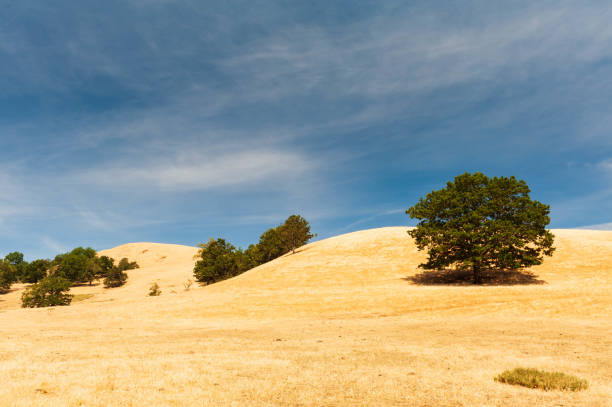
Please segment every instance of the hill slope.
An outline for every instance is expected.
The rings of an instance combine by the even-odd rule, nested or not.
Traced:
[[[403,226],[362,231],[318,241],[227,281],[185,290],[182,283],[191,277],[197,247],[135,242],[100,252],[115,258],[127,257],[142,267],[131,271],[126,286],[107,290],[99,286],[75,287],[74,292],[94,295],[71,306],[42,309],[1,309],[18,291],[0,297],[0,380],[8,385],[0,386],[0,403],[17,406],[198,405],[305,406],[309,405],[504,406],[608,406],[612,389],[612,295],[612,232],[567,230],[555,230],[557,252],[532,270],[533,276],[485,286],[434,284],[416,268],[425,257],[415,249]],[[575,374],[589,380],[589,391],[574,393],[542,392],[495,383],[492,378],[504,369],[518,366],[533,367]],[[164,293],[159,297],[147,297],[148,286],[156,280]]]
[[[110,302],[125,304],[136,303],[141,306],[151,284],[157,282],[165,295],[155,300],[165,306],[150,311],[156,313],[195,312],[200,316],[206,309],[206,315],[229,316],[256,315],[274,317],[304,314],[321,314],[396,315],[427,311],[471,313],[528,313],[609,315],[612,302],[608,293],[612,291],[612,231],[554,230],[557,250],[552,258],[546,258],[544,264],[530,269],[535,274],[518,285],[512,280],[485,287],[467,285],[458,290],[455,286],[428,281],[416,283],[413,277],[423,272],[416,267],[425,259],[424,253],[418,251],[406,233],[407,227],[390,227],[354,232],[315,242],[234,278],[202,288],[196,284],[187,292],[183,284],[193,278],[193,268],[198,249],[194,247],[154,243],[131,243],[98,252],[118,260],[124,257],[138,262],[140,268],[128,272],[130,278],[124,287],[104,290],[103,285],[75,287],[72,293],[94,295],[81,303]],[[0,297],[0,309],[18,308],[19,289]],[[191,311],[185,302],[202,304]]]

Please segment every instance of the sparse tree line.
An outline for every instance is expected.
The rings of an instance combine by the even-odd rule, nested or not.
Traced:
[[[102,280],[105,287],[118,287],[124,284],[127,279],[126,270],[138,268],[138,264],[125,258],[116,263],[114,259],[107,256],[98,256],[95,250],[91,248],[78,247],[69,252],[57,255],[53,260],[45,259],[38,259],[31,262],[25,262],[22,252],[14,252],[7,254],[0,262],[0,293],[5,293],[9,291],[13,283],[19,282],[33,284],[24,291],[22,298],[22,307],[40,307],[70,304],[72,297],[68,292],[71,286],[85,284],[91,284],[96,280]]]
[[[106,288],[123,286],[128,277],[125,271],[139,267],[137,263],[124,258],[118,262],[107,256],[98,256],[95,249],[78,247],[71,251],[57,255],[53,260],[39,259],[29,262],[25,261],[22,253],[16,251],[8,254],[0,262],[0,294],[8,292],[13,284],[18,282],[31,284],[22,295],[22,307],[42,307],[71,304],[72,296],[69,291],[72,286],[92,283],[97,280],[102,280]],[[279,257],[295,250],[306,243],[314,236],[310,231],[310,224],[300,215],[292,215],[282,224],[267,230],[261,235],[258,243],[249,245],[246,250],[238,249],[224,239],[211,239],[206,243],[200,245],[199,259],[194,268],[194,275],[197,281],[209,284],[238,275],[250,269]],[[152,286],[149,295],[156,296],[162,293],[158,286]]]
[[[298,215],[292,215],[283,223],[262,233],[258,243],[249,245],[246,250],[237,248],[223,238],[211,239],[207,242],[199,245],[200,249],[194,269],[195,279],[199,282],[209,284],[236,276],[257,266],[277,258],[290,252],[294,253],[296,249],[305,244],[314,236],[311,232],[309,223],[302,217]]]

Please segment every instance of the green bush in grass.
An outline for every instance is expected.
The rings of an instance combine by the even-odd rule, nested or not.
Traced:
[[[118,267],[114,266],[108,271],[104,280],[103,281],[105,288],[118,287],[124,285],[128,277],[128,275]]]
[[[494,379],[498,382],[545,390],[567,390],[574,391],[583,390],[588,387],[587,381],[576,377],[559,372],[546,372],[535,369],[525,368],[517,368],[511,371],[508,369]]]
[[[8,261],[0,259],[0,294],[4,293],[9,291],[11,286],[15,281],[16,277],[14,268]]]
[[[156,283],[155,283],[150,287],[148,296],[157,296],[161,295],[162,291],[160,289],[159,285]]]
[[[42,279],[37,283],[31,286],[22,293],[22,307],[27,308],[70,305],[73,296],[68,293],[72,284],[71,281],[59,276],[50,276]]]

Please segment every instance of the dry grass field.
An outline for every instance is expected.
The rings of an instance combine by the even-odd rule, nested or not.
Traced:
[[[444,275],[422,275],[416,266],[423,260],[402,226],[362,231],[318,241],[230,280],[204,287],[195,284],[187,291],[182,284],[191,278],[197,248],[149,243],[128,244],[100,252],[118,259],[124,256],[139,263],[142,268],[130,271],[126,286],[108,290],[99,285],[72,288],[81,300],[68,307],[19,309],[20,287],[0,297],[0,406],[476,406],[612,406],[612,232],[567,230],[555,230],[557,252],[542,265],[529,270],[533,275],[492,276],[485,286],[449,282]],[[541,391],[494,382],[494,377],[506,369],[525,367],[568,373],[587,380],[590,388],[579,392]],[[160,297],[147,297],[148,287],[156,281],[163,291]]]

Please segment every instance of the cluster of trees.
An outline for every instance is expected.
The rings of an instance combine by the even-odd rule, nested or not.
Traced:
[[[0,259],[0,293],[4,293],[9,291],[12,284],[20,281],[28,283],[32,282],[36,282],[40,279],[41,269],[43,269],[42,273],[46,272],[46,269],[51,262],[47,260],[37,260],[31,263],[24,262],[23,254],[19,252],[13,252],[6,255],[4,259]]]
[[[53,260],[45,259],[38,259],[31,262],[24,261],[23,254],[19,252],[8,253],[0,263],[0,293],[9,291],[12,284],[18,282],[33,284],[22,294],[22,307],[37,307],[57,305],[68,305],[72,297],[68,293],[71,286],[88,283],[92,284],[94,280],[103,279],[104,287],[117,287],[123,285],[127,279],[126,270],[138,268],[138,264],[123,257],[116,265],[114,259],[107,256],[97,256],[95,249],[78,247],[69,252],[57,255]]]
[[[290,252],[294,253],[297,248],[305,244],[314,236],[311,232],[309,223],[302,217],[298,215],[291,215],[283,224],[267,230],[261,235],[258,243],[249,245],[246,250],[238,249],[224,239],[211,239],[206,243],[200,245],[199,259],[194,268],[194,275],[197,281],[209,284],[236,276],[254,267],[272,260]]]

